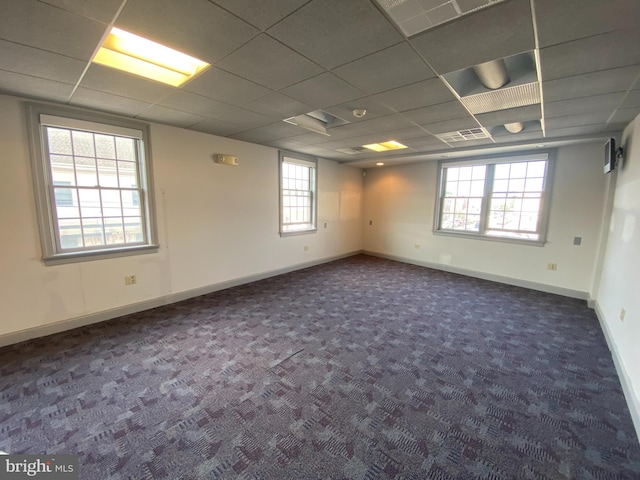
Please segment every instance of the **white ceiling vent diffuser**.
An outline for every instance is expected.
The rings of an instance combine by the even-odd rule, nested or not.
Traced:
[[[540,89],[537,82],[512,87],[508,87],[488,92],[465,97],[461,97],[461,101],[472,114],[478,114],[536,104],[540,103]]]
[[[488,132],[485,128],[473,128],[457,131],[444,133],[435,135],[440,140],[447,143],[451,143],[475,140],[488,138],[492,138]]]

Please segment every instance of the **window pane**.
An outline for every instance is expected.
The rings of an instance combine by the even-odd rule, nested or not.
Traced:
[[[72,131],[73,148],[73,152],[75,156],[95,157],[95,151],[93,138],[93,134],[86,132],[76,131]]]
[[[100,195],[98,190],[90,189],[79,189],[79,201],[81,212],[81,217],[101,217],[102,215],[101,207],[100,202]]]
[[[93,218],[89,219],[83,219],[82,221],[85,246],[89,247],[93,247],[105,245],[103,227],[103,220],[100,218]]]
[[[80,216],[78,205],[77,192],[75,189],[67,188],[55,188],[54,193],[56,204],[56,209],[58,218],[75,218]]]
[[[101,190],[102,206],[102,212],[103,217],[121,217],[122,213],[120,197],[120,190]]]
[[[98,185],[96,166],[96,158],[80,157],[75,157],[76,172],[77,184],[80,186],[89,186],[93,187]]]
[[[136,161],[135,146],[135,140],[130,138],[115,137],[116,142],[116,146],[117,158],[120,160]]]
[[[543,179],[541,178],[528,178],[526,181],[525,191],[530,192],[542,192],[543,188]]]
[[[477,180],[471,182],[471,188],[470,195],[476,197],[482,197],[484,193],[484,180]]]
[[[528,167],[527,173],[527,177],[531,178],[532,177],[541,177],[541,178],[545,176],[546,168],[546,162],[542,161],[537,162],[529,162]]]
[[[126,243],[140,243],[144,241],[142,222],[141,217],[125,217],[125,239]]]
[[[118,164],[119,184],[121,188],[137,188],[138,184],[136,163],[132,162],[123,161],[119,161]]]
[[[98,163],[99,181],[100,186],[113,187],[118,187],[118,174],[116,166],[116,162],[112,160],[106,160],[100,159],[96,162]]]
[[[495,165],[494,174],[494,179],[504,179],[509,178],[510,166],[510,164],[506,163],[504,164],[497,164]]]
[[[114,137],[110,135],[104,135],[96,134],[95,137],[96,149],[96,153],[98,157],[106,159],[116,159],[115,141]]]
[[[58,155],[52,155],[50,156],[52,180],[55,184],[75,185],[75,177],[73,157],[72,156]]]
[[[472,167],[461,167],[459,170],[459,180],[471,180],[472,174]]]
[[[60,246],[64,249],[69,249],[82,248],[83,246],[82,232],[81,223],[79,218],[74,218],[72,219],[60,219],[58,222]]]
[[[105,218],[104,221],[105,225],[106,243],[107,245],[112,244],[124,244],[124,228],[122,218],[119,218]]]
[[[459,174],[459,168],[456,167],[446,168],[446,180],[448,181],[452,181],[454,182],[458,180]]]
[[[51,127],[47,127],[48,148],[50,154],[64,154],[71,155],[72,151],[71,132],[66,129],[59,129]]]
[[[513,163],[509,165],[511,165],[510,174],[510,178],[525,178],[527,175],[527,163]]]

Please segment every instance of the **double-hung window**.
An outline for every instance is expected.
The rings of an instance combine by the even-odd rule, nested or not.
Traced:
[[[157,249],[150,185],[151,181],[149,160],[147,154],[147,125],[82,111],[39,105],[29,105],[32,147],[32,164],[44,263],[60,263],[107,256],[127,255]]]
[[[552,161],[548,153],[534,154],[489,159],[446,162],[440,163],[439,188],[435,232],[440,233],[456,234],[479,237],[507,239],[541,244],[545,241],[549,202]]]
[[[298,154],[288,154],[280,152],[280,235],[316,232],[316,210],[317,204],[316,197],[317,161],[311,158],[303,157]]]

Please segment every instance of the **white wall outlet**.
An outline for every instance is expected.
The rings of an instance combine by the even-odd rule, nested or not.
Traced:
[[[124,277],[125,283],[125,285],[133,285],[137,283],[137,280],[136,275],[129,275],[131,276],[126,276]]]
[[[620,312],[620,320],[623,321],[624,321],[626,313],[625,309],[623,307]]]
[[[304,245],[304,251],[308,251],[309,249],[310,248],[306,245]]]
[[[550,263],[547,265],[547,269],[549,270],[556,271],[557,269],[557,264],[555,263]]]
[[[420,248],[420,244],[419,243],[415,243],[414,245],[414,249],[418,249]]]

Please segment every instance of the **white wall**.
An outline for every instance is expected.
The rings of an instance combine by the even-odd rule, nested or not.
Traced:
[[[603,220],[603,205],[607,180],[602,172],[602,143],[594,143],[559,148],[556,153],[556,169],[552,195],[547,244],[543,247],[439,235],[432,234],[437,184],[437,161],[404,166],[369,169],[365,178],[364,225],[364,249],[384,256],[395,257],[430,266],[584,298],[588,298],[592,290],[598,247]],[[577,236],[582,237],[582,246],[573,246],[573,240]],[[547,270],[547,263],[558,263],[557,271]]]
[[[597,297],[596,309],[611,348],[636,427],[636,430],[640,436],[640,116],[636,118],[623,133],[624,162],[617,175],[612,214]],[[626,311],[623,322],[620,317],[622,308]]]
[[[126,312],[232,284],[359,251],[362,243],[361,228],[362,171],[320,159],[318,167],[318,233],[281,238],[278,233],[278,158],[276,149],[161,125],[152,124],[151,140],[160,248],[158,253],[45,267],[42,263],[30,169],[25,114],[20,98],[0,95],[0,182],[0,223],[2,230],[0,241],[0,345],[94,321],[113,317]],[[215,152],[239,156],[240,165],[236,167],[214,164],[211,157]],[[124,276],[136,274],[138,283],[132,286],[124,286]]]

